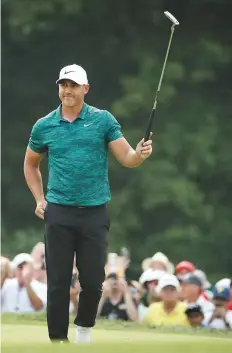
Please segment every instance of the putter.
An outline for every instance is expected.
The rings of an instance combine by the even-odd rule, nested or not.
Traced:
[[[147,127],[145,134],[144,141],[146,141],[149,139],[151,131],[153,120],[157,104],[158,99],[158,95],[160,91],[163,78],[166,65],[169,53],[173,35],[175,28],[176,25],[180,25],[178,21],[170,12],[166,11],[164,13],[167,18],[172,22],[171,31],[171,33],[168,45],[164,62],[160,78],[158,88],[156,92],[154,104],[150,115]]]

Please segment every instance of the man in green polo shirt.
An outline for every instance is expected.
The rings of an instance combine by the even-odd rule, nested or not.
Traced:
[[[135,150],[131,147],[122,134],[120,126],[114,116],[105,110],[101,110],[86,104],[84,98],[89,89],[87,75],[84,69],[77,65],[70,65],[63,68],[57,81],[61,103],[58,108],[36,122],[33,126],[24,161],[24,172],[27,183],[36,201],[36,215],[45,221],[45,246],[48,290],[47,295],[47,319],[50,341],[67,341],[69,320],[70,285],[71,281],[74,255],[76,253],[76,263],[79,273],[79,279],[82,290],[80,294],[78,312],[74,322],[76,326],[76,343],[90,342],[90,329],[94,326],[105,274],[104,269],[106,260],[107,242],[107,236],[110,225],[107,204],[110,200],[110,191],[108,179],[108,153],[109,149],[123,166],[131,168],[139,166],[152,152],[152,141],[140,141]],[[46,197],[44,195],[42,179],[40,171],[40,163],[45,153],[48,158],[49,176]]]

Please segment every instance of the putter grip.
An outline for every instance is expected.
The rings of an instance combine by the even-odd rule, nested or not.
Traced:
[[[149,119],[147,127],[145,134],[144,140],[145,142],[149,140],[151,129],[152,131],[152,126],[155,110],[156,109],[152,109]]]

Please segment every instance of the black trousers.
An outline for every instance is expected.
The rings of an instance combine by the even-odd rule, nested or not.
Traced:
[[[79,273],[79,279],[82,290],[79,297],[79,306],[77,315],[74,322],[77,325],[85,327],[94,327],[99,302],[101,297],[102,289],[102,284],[105,278],[105,273],[104,269],[106,261],[107,241],[107,236],[110,224],[107,206],[103,205],[94,207],[81,208],[73,206],[65,206],[48,203],[45,212],[45,256],[47,272],[47,320],[49,336],[51,340],[66,340],[68,335],[69,317],[70,289],[74,257],[74,253],[76,253],[76,263]]]

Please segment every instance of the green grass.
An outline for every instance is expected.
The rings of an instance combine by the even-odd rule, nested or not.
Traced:
[[[139,352],[154,353],[227,353],[232,352],[232,334],[227,332],[218,332],[206,330],[200,330],[166,329],[162,328],[156,329],[133,323],[126,323],[103,321],[99,321],[93,331],[93,343],[89,345],[63,345],[51,344],[48,339],[47,330],[44,314],[39,315],[2,315],[2,352],[10,353],[17,352],[30,353],[71,352],[85,353],[89,352],[94,353],[135,353]],[[71,317],[69,336],[71,344],[74,340],[74,330]]]

